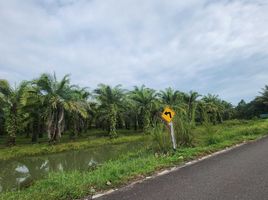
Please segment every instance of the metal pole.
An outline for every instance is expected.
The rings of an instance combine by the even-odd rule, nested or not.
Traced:
[[[176,150],[176,141],[174,131],[173,123],[171,122],[169,123],[170,127],[171,139],[172,139],[173,149]]]

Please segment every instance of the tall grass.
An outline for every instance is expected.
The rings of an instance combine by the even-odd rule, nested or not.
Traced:
[[[183,147],[190,147],[194,146],[193,144],[194,136],[193,131],[195,127],[194,123],[192,123],[192,121],[188,119],[188,117],[187,113],[180,110],[179,110],[175,112],[177,113],[173,119],[173,124],[175,136],[176,143],[178,148]],[[165,153],[172,149],[172,146],[170,132],[170,126],[167,124],[161,121],[162,122],[159,121],[151,130],[151,134],[153,137],[153,141],[156,143],[155,148],[158,151],[164,152]]]
[[[219,138],[219,129],[216,125],[216,129],[211,122],[207,113],[208,112],[203,111],[203,119],[204,117],[203,125],[204,129],[203,133],[205,137],[204,136],[204,141],[205,145],[211,145],[216,144],[220,141]]]
[[[80,141],[69,142],[57,144],[58,145],[38,144],[31,145],[15,146],[10,148],[6,148],[0,149],[0,160],[6,160],[23,156],[28,156],[41,155],[66,151],[83,149],[88,148],[95,147],[108,144],[119,144],[123,143],[139,141],[143,141],[148,138],[148,136],[140,135],[135,134],[137,135],[123,136],[113,139],[109,139],[106,137],[97,138],[93,139],[89,139]]]
[[[26,189],[19,191],[9,191],[0,194],[0,200],[14,199],[27,200],[42,200],[77,199],[101,190],[112,188],[151,174],[156,170],[177,165],[182,162],[202,156],[244,141],[252,140],[258,138],[267,134],[268,130],[268,120],[257,120],[239,124],[235,122],[233,126],[229,126],[226,128],[225,123],[212,127],[197,127],[196,130],[195,137],[202,136],[199,140],[195,141],[195,147],[181,147],[177,149],[177,151],[171,154],[162,154],[156,157],[152,151],[145,148],[137,152],[124,154],[117,159],[106,162],[99,166],[93,170],[81,172],[76,171],[70,172],[65,172],[51,173],[47,178],[34,182],[33,185]],[[163,124],[159,124],[159,126],[155,126],[152,135],[159,148],[164,148],[171,149],[170,137],[168,131]],[[217,136],[217,143],[210,145],[205,145],[206,137],[204,137],[204,132]],[[167,143],[157,143],[164,136]],[[226,122],[230,124],[234,122]],[[192,129],[190,133],[192,135]]]
[[[178,113],[175,117],[173,122],[174,126],[175,135],[177,144],[179,146],[189,147],[193,146],[193,138],[194,140],[193,134],[194,124],[189,121],[183,113]]]
[[[158,152],[167,153],[171,148],[171,139],[167,126],[160,122],[160,123],[155,124],[151,131],[150,130],[153,140],[153,146],[154,150]]]

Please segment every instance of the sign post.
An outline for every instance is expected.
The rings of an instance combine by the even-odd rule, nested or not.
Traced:
[[[169,123],[171,136],[173,147],[173,149],[176,150],[176,142],[175,138],[174,129],[172,121]]]
[[[166,107],[163,112],[161,116],[166,122],[168,122],[170,128],[170,132],[172,141],[173,149],[176,150],[176,141],[174,131],[174,127],[172,121],[173,116],[174,118],[175,113],[176,112],[171,109],[167,107]]]

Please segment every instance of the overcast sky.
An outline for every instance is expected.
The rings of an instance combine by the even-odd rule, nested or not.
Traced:
[[[40,73],[47,72],[51,73],[55,72],[60,78],[65,74],[71,74],[72,83],[90,87],[94,89],[98,83],[102,83],[114,85],[121,84],[130,90],[133,86],[142,84],[157,89],[162,89],[170,86],[176,89],[184,91],[194,90],[203,94],[212,93],[236,104],[242,98],[248,101],[254,98],[265,84],[268,84],[268,0],[261,0],[139,0],[0,0],[0,78],[8,79],[13,85],[21,80],[36,78]]]

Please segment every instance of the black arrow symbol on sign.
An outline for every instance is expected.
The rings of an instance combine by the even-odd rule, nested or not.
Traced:
[[[171,116],[169,117],[172,118],[171,112],[166,112],[163,114],[167,115]]]

